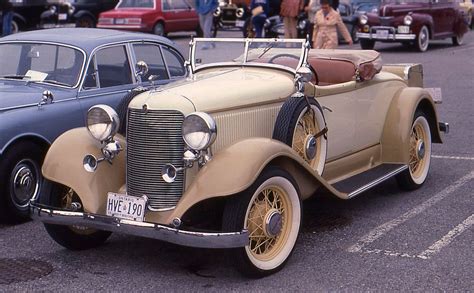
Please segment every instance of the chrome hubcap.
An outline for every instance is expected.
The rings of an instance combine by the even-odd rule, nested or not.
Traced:
[[[425,145],[424,141],[423,140],[419,140],[417,141],[416,150],[417,158],[420,160],[424,158],[426,152]]]
[[[36,170],[33,162],[26,161],[24,162],[20,162],[14,169],[12,175],[12,183],[11,188],[12,198],[15,204],[21,207],[28,205],[29,200],[35,198],[38,192],[39,188],[39,175]]]
[[[281,232],[283,224],[282,221],[282,216],[280,212],[277,210],[273,209],[269,211],[268,211],[265,217],[265,225],[264,232],[267,237],[274,237],[278,236]]]
[[[305,159],[308,160],[312,160],[315,158],[317,151],[317,142],[313,135],[308,135],[305,140]]]

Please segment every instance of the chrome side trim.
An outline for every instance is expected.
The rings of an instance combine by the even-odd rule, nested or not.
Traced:
[[[196,232],[176,229],[166,226],[148,222],[140,222],[116,218],[102,215],[68,211],[56,210],[51,207],[40,205],[33,201],[30,204],[30,213],[32,218],[48,224],[64,225],[68,226],[75,225],[83,226],[96,229],[133,235],[160,240],[184,246],[203,248],[233,248],[246,246],[249,242],[249,234],[247,230],[243,230],[240,232]]]
[[[405,165],[398,168],[375,180],[353,191],[347,195],[347,198],[350,199],[368,190],[398,174],[408,169],[408,165]]]

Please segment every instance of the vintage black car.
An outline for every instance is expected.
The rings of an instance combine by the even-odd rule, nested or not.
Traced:
[[[213,26],[213,36],[216,36],[218,30],[224,30],[236,28],[237,29],[243,29],[245,25],[251,17],[251,13],[247,4],[245,1],[220,0],[218,8],[214,11]]]
[[[87,27],[92,28],[96,26],[98,19],[100,13],[114,8],[120,0],[66,0],[62,6],[58,8],[51,6],[51,8],[42,14],[41,18],[44,23],[48,23],[53,26],[64,26]]]

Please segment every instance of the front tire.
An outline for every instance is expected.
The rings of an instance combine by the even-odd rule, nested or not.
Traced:
[[[452,39],[453,45],[458,46],[462,45],[463,44],[464,36],[465,35],[459,35],[452,37]]]
[[[94,248],[103,244],[108,239],[112,232],[98,230],[80,226],[68,226],[49,224],[44,223],[44,225],[48,234],[59,244],[68,249],[73,250],[84,250]],[[80,206],[81,208],[74,211],[82,211],[82,202],[76,193],[71,188],[52,182],[45,183],[50,185],[50,192],[44,195],[40,198],[40,202],[45,205],[60,208],[63,210],[72,210],[72,205]]]
[[[422,26],[422,27],[419,32],[416,39],[415,44],[416,49],[420,52],[424,52],[427,51],[429,44],[429,31],[427,26]]]
[[[429,123],[425,114],[420,111],[416,111],[410,135],[409,152],[409,160],[408,169],[396,176],[397,182],[402,189],[407,190],[413,190],[417,189],[423,185],[427,177],[429,171],[431,156],[431,135]]]
[[[267,276],[278,271],[283,268],[293,251],[299,232],[301,224],[301,204],[296,183],[292,176],[285,171],[276,167],[269,167],[262,172],[258,178],[248,189],[232,198],[226,204],[223,219],[223,231],[239,231],[244,228],[249,230],[250,245],[232,250],[232,257],[237,268],[242,274],[255,278]]]
[[[41,166],[44,159],[45,150],[33,142],[25,141],[12,146],[4,155],[0,165],[0,194],[2,197],[0,203],[0,209],[5,209],[3,213],[7,221],[15,223],[29,219],[29,200],[38,198],[43,189],[43,177],[41,173]]]

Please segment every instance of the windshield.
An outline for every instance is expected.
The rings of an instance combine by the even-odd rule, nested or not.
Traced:
[[[202,39],[194,39],[194,45],[192,49],[194,53],[194,57],[191,63],[194,70],[212,63],[228,63],[237,65],[247,63],[259,63],[276,64],[285,66],[295,70],[302,64],[303,58],[305,39],[290,39],[288,40],[280,39]]]
[[[154,8],[154,0],[123,0],[118,4],[117,8]]]
[[[79,50],[59,45],[31,43],[5,43],[0,45],[0,74],[0,78],[17,79],[28,81],[44,82],[59,85],[71,87],[76,85],[78,81],[84,61],[84,56]]]

